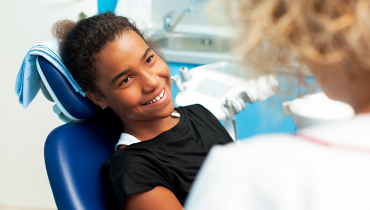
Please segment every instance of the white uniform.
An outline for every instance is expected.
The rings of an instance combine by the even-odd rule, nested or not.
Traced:
[[[185,210],[237,210],[242,209],[265,210],[315,210],[370,209],[370,114],[361,114],[349,120],[332,124],[321,125],[300,131],[303,136],[295,136],[286,134],[274,135],[264,135],[245,140],[238,144],[233,143],[225,146],[217,146],[212,149],[202,167],[190,192],[185,205]]]

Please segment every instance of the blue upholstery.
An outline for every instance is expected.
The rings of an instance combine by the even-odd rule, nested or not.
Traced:
[[[123,128],[121,122],[118,118],[109,108],[103,111],[97,112],[93,104],[83,97],[74,91],[72,87],[59,72],[46,60],[39,56],[40,66],[52,90],[62,104],[68,111],[83,120],[62,125],[54,129],[47,137],[44,150],[45,162],[49,180],[57,207],[62,210],[102,210],[106,209],[106,192],[100,169],[105,160],[114,152],[114,148],[119,138]]]
[[[47,138],[44,149],[45,161],[49,180],[58,209],[65,210],[72,210],[76,209],[87,210],[101,210],[105,209],[106,203],[106,192],[103,180],[100,173],[101,166],[108,157],[114,152],[114,148],[120,136],[122,128],[120,122],[114,123],[110,120],[103,120],[96,116],[95,118],[81,122],[74,122],[63,125],[53,130]]]
[[[41,70],[45,77],[47,82],[50,86],[53,92],[59,101],[60,103],[69,114],[78,119],[88,119],[95,115],[99,112],[99,108],[86,98],[81,95],[82,94],[77,93],[64,76],[48,61],[39,55],[38,60]]]

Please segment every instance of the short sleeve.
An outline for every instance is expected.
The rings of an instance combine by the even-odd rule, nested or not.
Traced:
[[[112,195],[115,199],[120,210],[122,208],[124,203],[128,195],[135,193],[145,192],[153,189],[157,186],[163,186],[172,191],[173,191],[171,183],[171,174],[169,170],[158,160],[150,154],[144,151],[138,152],[134,154],[127,154],[131,152],[125,151],[125,154],[112,159],[110,172],[109,175],[109,182],[108,184],[111,189]]]

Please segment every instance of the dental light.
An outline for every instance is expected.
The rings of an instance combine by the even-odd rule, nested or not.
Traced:
[[[178,75],[171,77],[179,91],[175,99],[175,104],[179,106],[184,106],[198,103],[204,106],[210,111],[221,121],[232,137],[235,141],[237,138],[235,120],[235,115],[246,108],[246,103],[252,103],[255,101],[262,101],[273,95],[278,86],[278,82],[274,76],[270,75],[266,76],[262,76],[256,79],[249,80],[243,77],[244,69],[238,69],[237,65],[226,61],[215,63],[194,68],[190,71],[185,67],[180,68],[181,79]]]

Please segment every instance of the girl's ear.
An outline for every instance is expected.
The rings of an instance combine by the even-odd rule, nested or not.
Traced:
[[[104,101],[103,97],[99,94],[94,93],[90,92],[86,92],[86,96],[95,104],[100,107],[104,109],[108,107],[107,103]]]

